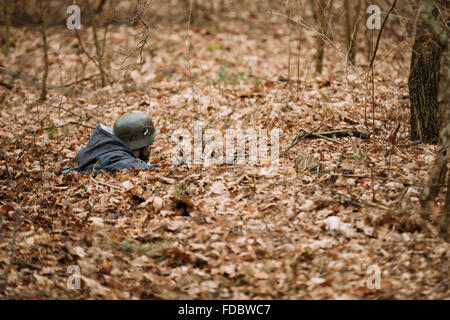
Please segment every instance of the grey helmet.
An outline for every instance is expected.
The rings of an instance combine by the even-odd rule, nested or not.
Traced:
[[[113,135],[117,137],[123,141],[131,150],[135,150],[143,148],[152,144],[154,139],[160,132],[160,130],[154,128],[153,123],[150,117],[143,113],[136,113],[138,112],[124,115],[115,121],[113,128]]]

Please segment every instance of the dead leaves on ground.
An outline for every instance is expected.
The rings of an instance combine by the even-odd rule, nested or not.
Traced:
[[[327,131],[350,128],[362,131],[364,83],[356,81],[348,84],[340,74],[345,67],[333,51],[327,52],[330,63],[322,77],[308,76],[305,83],[291,82],[296,91],[290,91],[286,79],[287,37],[248,32],[251,26],[222,23],[219,27],[233,32],[208,33],[193,31],[191,41],[196,47],[196,58],[191,65],[196,95],[194,102],[190,75],[183,67],[186,62],[182,36],[172,27],[155,29],[153,41],[174,50],[154,49],[152,58],[125,80],[99,90],[91,81],[73,89],[76,95],[59,96],[59,92],[51,92],[57,103],[37,104],[38,93],[23,84],[8,96],[8,105],[1,110],[0,147],[0,274],[8,270],[15,219],[19,217],[16,233],[16,247],[7,284],[0,295],[8,298],[209,299],[385,298],[448,298],[449,246],[433,235],[432,225],[428,232],[416,215],[420,191],[434,154],[434,147],[419,145],[408,148],[392,148],[389,138],[399,122],[403,123],[397,134],[397,143],[407,140],[408,105],[403,97],[407,87],[406,75],[391,69],[388,62],[376,67],[384,79],[375,81],[380,98],[375,121],[378,131],[370,142],[349,136],[335,141],[323,139],[303,140],[280,159],[280,167],[254,166],[212,166],[207,168],[193,163],[177,166],[170,165],[171,133],[178,128],[192,129],[193,118],[200,117],[208,128],[280,128],[280,150],[285,150],[301,129]],[[163,130],[155,141],[150,162],[163,164],[158,168],[148,172],[134,170],[94,176],[75,174],[60,175],[62,168],[74,166],[76,153],[87,143],[91,130],[83,126],[63,125],[79,119],[88,119],[87,125],[112,125],[117,116],[136,110],[152,113],[153,122]],[[64,82],[79,69],[76,55],[68,47],[60,46]],[[382,290],[370,290],[365,285],[368,267],[374,263],[382,270]],[[67,289],[67,267],[77,265],[81,270],[81,290]],[[35,45],[36,34],[32,31],[21,34],[22,40],[13,54],[19,56]],[[272,17],[257,24],[276,34],[286,26]],[[122,28],[111,27],[110,36],[117,44],[126,38]],[[31,67],[40,65],[40,56],[28,57]],[[314,57],[314,47],[305,45],[305,57]],[[59,71],[51,67],[49,79],[59,79]],[[57,34],[51,33],[49,43],[58,43]],[[97,72],[92,65],[87,64],[85,73]],[[214,79],[223,79],[213,86]]]

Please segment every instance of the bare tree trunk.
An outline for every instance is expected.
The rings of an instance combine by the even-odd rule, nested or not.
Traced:
[[[10,48],[10,29],[12,21],[12,16],[14,12],[14,0],[6,0],[6,4],[5,11],[6,15],[5,20],[5,29],[4,40],[3,51],[6,56],[8,56]]]
[[[40,3],[40,9],[41,29],[43,38],[43,42],[44,56],[45,66],[44,73],[42,81],[42,88],[40,98],[41,102],[46,100],[47,90],[47,82],[49,65],[48,56],[48,47],[46,33],[46,13],[43,4],[43,0],[40,0],[39,5]]]
[[[445,180],[445,175],[447,171],[447,162],[449,147],[450,140],[446,141],[448,133],[446,131],[450,130],[447,126],[442,129],[441,134],[441,139],[438,148],[437,152],[431,172],[429,176],[428,181],[421,194],[421,203],[423,208],[428,212],[429,204],[434,204],[435,200],[438,195],[441,186]]]
[[[420,140],[427,143],[436,142],[439,132],[439,126],[437,96],[439,77],[439,67],[442,48],[428,35],[418,35],[415,40],[412,53],[410,74],[408,83],[410,95],[411,109],[410,123],[411,127],[411,140]]]
[[[417,22],[416,29],[416,35],[413,47],[408,85],[409,86],[411,109],[410,123],[411,127],[411,141],[419,140],[426,143],[436,143],[438,139],[440,126],[438,114],[438,104],[437,100],[439,81],[440,62],[442,54],[442,46],[435,40],[428,27],[422,12]]]
[[[359,16],[361,9],[361,0],[356,0],[356,7],[354,7],[349,3],[352,2],[352,4],[355,0],[349,1],[351,0],[344,0],[345,20],[345,26],[346,38],[348,53],[348,59],[351,64],[355,64],[355,60],[357,48],[357,38],[359,26]]]
[[[288,38],[288,78],[289,94],[291,91],[291,63],[292,51],[291,42],[292,38],[291,36],[292,32],[291,27],[291,8],[289,0],[286,3],[286,9],[288,28],[289,35]]]
[[[300,23],[299,26],[298,44],[297,61],[297,83],[296,90],[297,98],[298,100],[301,82],[301,71],[300,73],[301,67],[301,54],[303,35],[303,27]],[[298,10],[300,10],[300,16],[303,17],[304,15],[304,9],[302,4],[302,0],[298,0]]]
[[[450,83],[450,38],[447,28],[446,35],[446,43],[444,47],[443,56],[441,63],[440,80],[439,87],[438,102],[440,110],[440,114],[442,115],[442,129],[440,135],[440,149],[445,150],[441,153],[446,156],[448,162],[450,155],[450,89],[449,91]],[[440,228],[440,235],[450,243],[450,232],[449,228],[450,224],[450,172],[448,176],[447,190],[445,203],[442,209]],[[447,164],[446,162],[444,166],[445,169]]]
[[[323,35],[317,35],[316,40],[317,38],[317,49],[315,59],[315,69],[317,74],[321,74],[323,70],[323,59],[324,55],[325,43],[324,37],[327,35],[326,31],[327,27],[325,10],[327,6],[327,0],[310,0],[311,5],[315,19],[319,25],[319,32]]]
[[[324,55],[325,43],[324,39],[321,37],[318,38],[318,44],[316,60],[316,73],[321,74],[323,70],[323,59]],[[320,26],[320,32],[325,35],[326,33],[326,16],[325,14],[326,0],[319,0],[318,3],[318,14]]]
[[[442,53],[442,59],[439,72],[440,77],[438,86],[437,103],[439,107],[439,114],[441,118],[441,130],[437,154],[427,184],[424,189],[421,196],[422,205],[425,212],[427,209],[427,205],[435,200],[439,192],[440,186],[445,177],[445,173],[447,170],[447,164],[450,151],[450,92],[448,89],[450,85],[450,39],[447,27],[442,28],[440,24],[433,15],[433,10],[436,5],[436,1],[432,0],[423,0],[422,10],[423,12],[423,20],[434,41],[440,46]],[[450,241],[449,227],[450,221],[450,185],[448,183],[446,197],[442,212],[439,233],[448,241]],[[450,182],[450,174],[448,180]]]
[[[91,5],[90,0],[86,0],[89,13],[90,17],[90,20],[92,28],[96,53],[97,60],[98,64],[98,68],[100,72],[101,80],[101,86],[104,87],[106,86],[106,78],[105,73],[102,62],[102,55],[100,51],[100,47],[97,35],[97,31],[95,19],[93,10]]]
[[[439,234],[448,242],[450,242],[450,230],[449,232],[450,226],[450,173],[448,176],[447,189],[445,203],[443,208],[442,209],[440,227]]]

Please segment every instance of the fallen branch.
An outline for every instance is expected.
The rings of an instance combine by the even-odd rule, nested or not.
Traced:
[[[413,141],[408,143],[396,145],[398,147],[402,147],[400,148],[407,147],[405,148],[412,147],[418,145],[422,143],[422,141],[418,140],[417,141]]]
[[[332,131],[326,132],[316,132],[318,133],[310,132],[308,134],[308,131],[302,129],[301,131],[306,132],[305,139],[320,139],[320,138],[333,141],[333,142],[337,142],[334,140],[328,138],[330,138],[356,137],[365,140],[370,139],[370,135],[360,132],[356,130],[349,129],[345,130]]]
[[[10,85],[1,81],[0,80],[0,85],[8,89],[9,90],[11,90],[13,87]]]
[[[310,135],[319,130],[320,128],[320,126],[317,128],[305,135],[297,134],[293,140],[292,144],[283,152],[284,155],[292,148],[298,144],[300,142],[306,138]]]
[[[44,128],[43,130],[47,130],[55,128],[61,128],[68,125],[77,125],[85,127],[90,129],[94,129],[96,128],[79,122],[73,121],[71,121],[64,124],[57,126],[52,126]]]
[[[5,68],[0,68],[0,74],[4,74],[10,77],[12,82],[16,79],[20,79],[32,86],[36,88],[41,88],[41,85],[36,78],[12,70],[8,70]],[[97,73],[92,75],[91,75],[78,80],[73,81],[63,86],[55,86],[49,85],[48,84],[47,89],[52,89],[59,90],[67,88],[85,81],[91,80],[91,79],[100,75],[101,74]],[[9,84],[3,85],[3,81],[2,83],[3,86],[9,89],[13,88],[12,84]]]
[[[403,184],[403,186],[408,187],[413,186],[418,187],[422,187],[425,185],[421,184],[413,184],[408,182],[400,181],[402,180],[397,180],[385,177],[374,176],[366,175],[359,175],[347,174],[343,174],[342,177],[354,178],[359,179],[372,179],[370,178],[381,180],[388,182],[392,182],[399,183]]]
[[[337,201],[341,203],[346,202],[348,202],[360,208],[364,208],[366,206],[377,208],[381,210],[388,211],[392,211],[392,208],[385,206],[381,204],[375,203],[369,200],[358,200],[339,193],[335,193],[335,194],[330,195],[330,198],[323,198],[323,200],[332,201]]]
[[[251,180],[248,176],[247,174],[243,174],[243,175],[233,182],[232,181],[231,185],[239,185],[244,179],[249,180]]]
[[[96,185],[100,185],[107,186],[107,187],[121,191],[124,191],[124,189],[120,187],[105,183],[98,181],[91,177],[90,181],[91,179]]]
[[[63,86],[56,87],[54,86],[50,87],[50,89],[60,89],[70,87],[73,85],[78,84],[82,82],[90,80],[95,77],[101,75],[98,73],[91,75],[75,81],[69,83]]]
[[[163,182],[167,184],[174,184],[176,181],[173,179],[161,176],[157,176],[156,178]]]
[[[314,131],[310,132],[306,130],[301,129],[299,134],[295,137],[292,143],[283,153],[285,156],[287,152],[301,141],[305,139],[323,139],[335,143],[340,143],[333,138],[353,137],[357,137],[365,140],[370,139],[370,135],[351,129],[334,131],[324,132],[315,132],[320,128],[316,128]]]

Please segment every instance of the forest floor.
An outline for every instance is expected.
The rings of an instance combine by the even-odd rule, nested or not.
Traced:
[[[292,41],[291,82],[287,81],[289,31],[285,20],[275,15],[257,17],[241,15],[214,22],[214,28],[191,27],[191,54],[186,53],[186,30],[184,26],[155,26],[145,50],[145,63],[127,71],[110,71],[116,81],[112,86],[100,87],[98,75],[62,89],[50,89],[46,103],[38,102],[40,91],[24,79],[17,79],[12,90],[1,89],[7,96],[0,112],[0,274],[0,297],[23,299],[85,298],[127,299],[450,299],[449,245],[436,235],[437,210],[430,224],[419,219],[419,195],[428,175],[437,147],[423,144],[409,146],[409,99],[407,83],[411,45],[407,42],[398,43],[388,38],[381,43],[379,57],[386,57],[375,68],[376,109],[373,133],[371,105],[366,108],[365,67],[348,68],[336,49],[327,44],[323,76],[314,74],[315,39],[312,32],[305,30],[300,54],[300,82],[297,76],[298,41]],[[111,126],[118,117],[133,110],[151,114],[154,124],[163,131],[154,142],[150,162],[164,164],[153,171],[125,171],[113,174],[101,173],[97,175],[61,174],[62,168],[75,167],[77,152],[86,145],[94,126],[100,123]],[[280,158],[278,167],[258,164],[204,166],[201,162],[171,166],[172,132],[181,127],[192,133],[195,119],[203,121],[204,129],[259,128],[280,130]],[[61,27],[53,27],[48,30],[50,64],[49,83],[54,87],[99,73],[80,51],[74,34]],[[0,58],[0,67],[40,79],[43,71],[42,44],[39,29],[14,29],[12,55]],[[316,131],[350,129],[372,133],[369,140],[352,137],[302,140],[286,152],[301,129]],[[108,29],[107,49],[127,42],[129,46],[139,27],[113,26]],[[67,268],[74,265],[81,270],[81,290],[68,289],[71,274]],[[367,284],[378,268],[380,272],[380,288],[370,289]],[[94,54],[91,35],[81,30],[88,51]],[[337,233],[329,230],[332,215],[341,221]],[[365,50],[358,52],[359,65],[364,64]],[[392,136],[399,123],[396,145],[392,145]]]

